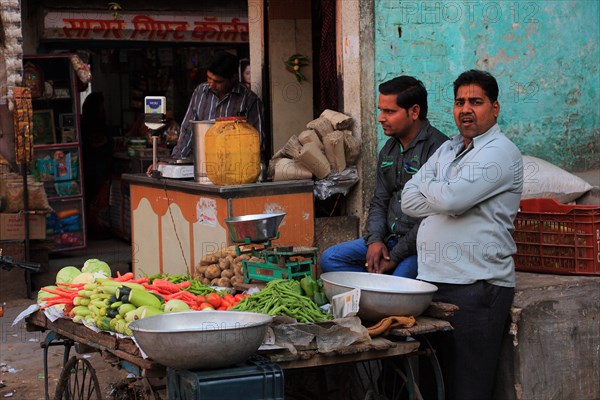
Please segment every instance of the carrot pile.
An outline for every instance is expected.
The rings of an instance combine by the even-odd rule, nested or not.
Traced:
[[[52,297],[46,297],[44,300],[44,304],[39,308],[44,309],[51,306],[58,305],[73,305],[73,300],[78,294],[84,284],[79,285],[67,284],[59,283],[59,285],[69,286],[71,289],[64,289],[60,287],[53,289],[46,287],[40,289],[44,291],[56,295]]]
[[[122,275],[121,275],[119,271],[117,271],[117,277],[113,278],[107,278],[110,280],[118,282],[126,282],[142,284],[146,283],[150,281],[150,278],[146,277],[142,277],[137,279],[132,279],[134,278],[134,274],[132,272],[128,272]]]

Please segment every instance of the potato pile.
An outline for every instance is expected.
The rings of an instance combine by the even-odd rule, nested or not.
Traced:
[[[236,255],[236,245],[222,248],[212,253],[205,255],[195,269],[195,278],[205,284],[213,286],[227,287],[231,287],[244,282],[242,264],[242,260],[249,260],[253,262],[259,261],[259,259],[248,254]],[[251,249],[249,246],[242,246],[241,251],[247,251]]]

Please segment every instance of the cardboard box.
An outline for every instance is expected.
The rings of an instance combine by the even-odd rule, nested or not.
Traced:
[[[18,213],[0,213],[0,240],[25,240],[25,215]],[[45,215],[33,215],[29,215],[29,239],[46,239],[46,224]]]

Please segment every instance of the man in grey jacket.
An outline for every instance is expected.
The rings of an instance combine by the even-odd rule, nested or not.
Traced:
[[[353,271],[392,274],[396,276],[415,278],[417,273],[416,240],[419,218],[410,217],[402,212],[400,195],[405,184],[448,137],[432,126],[427,119],[427,92],[421,81],[409,76],[400,76],[379,85],[378,108],[380,112],[378,120],[381,124],[385,135],[390,137],[379,154],[377,165],[377,178],[375,192],[371,201],[366,226],[365,237],[335,245],[325,250],[320,259],[320,265],[323,272],[344,271]]]

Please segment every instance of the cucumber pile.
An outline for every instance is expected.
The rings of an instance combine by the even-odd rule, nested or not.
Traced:
[[[73,299],[74,307],[69,314],[75,323],[83,323],[95,326],[102,330],[112,331],[126,335],[132,336],[132,332],[129,328],[129,323],[139,319],[163,313],[164,299],[160,296],[147,291],[142,284],[115,281],[108,279],[97,278],[94,282],[86,284],[83,289],[78,292],[78,296]]]

